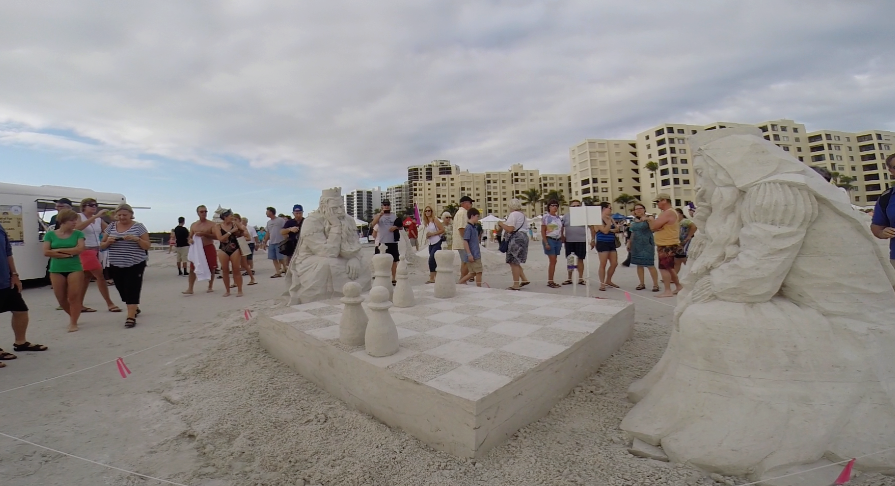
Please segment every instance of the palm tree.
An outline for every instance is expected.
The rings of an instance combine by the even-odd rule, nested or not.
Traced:
[[[851,183],[858,179],[856,177],[846,176],[840,175],[836,184],[837,186],[842,188],[849,192],[856,187]]]
[[[446,205],[443,210],[442,212],[447,212],[451,214],[452,216],[456,213],[459,208],[458,204],[451,203],[447,205]]]
[[[558,201],[560,208],[558,209],[562,210],[562,206],[563,207],[567,205],[564,195],[560,191],[556,190],[551,190],[544,195],[541,201],[545,204],[552,200]]]
[[[595,206],[596,202],[594,198],[590,197],[586,197],[582,198],[582,205],[585,206]]]
[[[624,209],[626,217],[627,215],[627,204],[633,203],[638,200],[634,197],[625,193],[621,193],[614,201],[614,202],[622,205]]]
[[[534,188],[529,188],[522,192],[519,197],[522,202],[524,206],[530,206],[534,208],[536,213],[538,212],[535,206],[541,202],[541,198],[542,194],[538,189]]]
[[[836,185],[839,181],[840,177],[842,177],[840,173],[835,171],[830,173],[830,182]]]
[[[657,196],[659,189],[659,181],[657,176],[657,172],[660,166],[654,161],[648,161],[644,167],[652,173],[652,179],[654,182],[655,191]]]

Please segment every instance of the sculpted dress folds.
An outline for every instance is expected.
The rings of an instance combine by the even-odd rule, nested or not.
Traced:
[[[700,229],[690,248],[690,270],[676,308],[671,339],[663,358],[647,376],[630,386],[629,397],[637,403],[620,425],[626,432],[653,445],[661,445],[672,460],[727,474],[758,476],[793,465],[828,459],[846,459],[895,447],[895,276],[889,261],[849,203],[847,194],[826,182],[805,165],[749,129],[708,131],[690,138],[697,178],[696,223]],[[895,450],[857,460],[856,468],[867,470],[895,470]]]
[[[318,210],[309,215],[303,224],[298,247],[290,263],[291,282],[289,289],[291,305],[323,300],[341,296],[344,284],[350,281],[359,283],[363,292],[370,289],[371,275],[369,262],[363,261],[354,218],[347,216],[339,189],[328,189],[323,192]]]

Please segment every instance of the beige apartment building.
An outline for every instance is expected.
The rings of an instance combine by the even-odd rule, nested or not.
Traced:
[[[439,214],[450,204],[458,204],[460,197],[467,195],[475,200],[475,206],[486,215],[491,214],[502,217],[509,213],[508,203],[512,198],[517,198],[528,189],[536,189],[545,194],[552,190],[558,191],[567,202],[571,200],[570,179],[569,174],[541,174],[539,170],[526,169],[520,164],[514,164],[508,171],[492,171],[481,173],[463,171],[448,161],[440,160],[421,166],[413,166],[408,169],[408,183],[411,187],[412,199],[421,209],[429,205]],[[543,203],[523,207],[527,216],[531,217],[543,213]]]
[[[570,149],[571,172],[570,173],[572,198],[582,200],[589,198],[595,203],[613,201],[621,195],[626,194],[641,199],[643,172],[640,168],[636,140],[587,139]],[[621,213],[625,208],[618,208]]]
[[[844,132],[828,130],[821,130],[807,134],[806,163],[826,168],[843,183],[844,176],[852,179],[849,195],[852,203],[857,206],[872,206],[889,185],[890,179],[889,173],[885,166],[885,158],[893,152],[893,145],[895,145],[895,132],[872,130],[860,132]]]

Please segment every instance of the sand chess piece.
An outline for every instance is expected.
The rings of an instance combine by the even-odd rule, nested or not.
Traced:
[[[435,252],[435,258],[437,263],[434,294],[435,298],[452,298],[456,296],[456,284],[454,274],[454,259],[457,252],[450,250],[440,250]]]
[[[373,256],[372,260],[374,280],[373,281],[373,287],[380,286],[384,288],[388,291],[390,300],[394,289],[391,283],[391,266],[394,261],[392,255],[386,253],[386,249],[385,245],[380,245],[379,248],[380,253]]]
[[[408,280],[409,276],[408,263],[402,255],[396,270],[396,279],[397,283],[394,289],[394,293],[392,299],[394,306],[403,308],[415,306],[415,301],[414,294]]]
[[[346,282],[342,290],[344,296],[340,299],[344,305],[344,309],[339,323],[340,327],[339,339],[342,344],[350,346],[361,346],[365,344],[365,337],[368,321],[367,315],[361,305],[364,299],[360,296],[361,292],[361,285],[355,282]]]
[[[399,340],[396,326],[389,312],[392,304],[388,299],[388,291],[380,286],[374,286],[370,292],[370,302],[368,306],[368,323],[365,334],[366,353],[374,357],[385,357],[397,353],[399,349]]]

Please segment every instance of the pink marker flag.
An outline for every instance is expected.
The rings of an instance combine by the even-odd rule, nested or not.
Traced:
[[[625,291],[625,296],[628,302],[632,302],[632,300],[631,296],[629,292]]]
[[[414,215],[415,221],[417,225],[421,225],[422,223],[421,216],[418,207],[417,203],[414,203]]]
[[[120,374],[122,378],[126,378],[131,372],[124,363],[123,358],[118,357],[116,361],[116,364],[118,368]]]
[[[247,321],[250,320],[251,320],[252,316],[251,311],[247,309],[245,309],[244,314],[244,316]]]
[[[834,485],[841,485],[845,484],[850,481],[854,464],[856,459],[852,458],[847,464],[844,468],[835,482]]]

